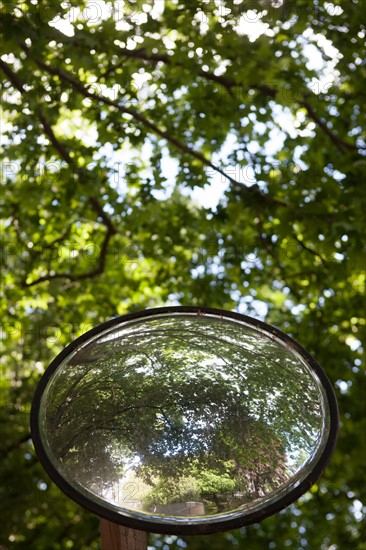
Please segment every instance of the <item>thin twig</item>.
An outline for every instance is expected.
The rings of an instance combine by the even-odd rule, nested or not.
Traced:
[[[325,264],[326,262],[322,256],[317,252],[311,248],[306,245],[305,244],[301,239],[299,239],[297,235],[294,235],[295,239],[303,249],[310,253],[316,257],[319,258],[322,263]]]

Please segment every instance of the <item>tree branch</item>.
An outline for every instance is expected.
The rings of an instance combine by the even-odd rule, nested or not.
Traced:
[[[33,241],[34,246],[30,249],[27,244],[24,240],[21,235],[21,228],[19,222],[21,215],[18,204],[13,203],[11,206],[13,207],[13,217],[11,218],[17,241],[28,254],[32,257],[32,256],[36,257],[39,252],[39,248],[36,247],[41,243]],[[54,239],[47,244],[42,244],[42,250],[50,250],[54,249],[57,245],[61,244],[70,234],[72,224],[69,224],[60,236]]]
[[[338,149],[342,153],[344,153],[346,149],[351,150],[358,150],[358,147],[345,141],[331,131],[326,124],[319,116],[307,100],[303,99],[300,103],[307,111],[309,116],[319,127],[330,139],[332,142]]]
[[[107,229],[102,245],[98,261],[97,267],[90,271],[77,275],[58,273],[58,274],[43,276],[29,283],[23,282],[23,286],[29,287],[37,284],[43,282],[58,278],[66,278],[72,281],[78,281],[95,277],[103,273],[105,265],[109,241],[112,236],[118,232],[109,217],[96,197],[89,197],[89,202],[94,210],[102,220]],[[45,133],[50,140],[52,144],[62,158],[78,173],[81,184],[85,176],[84,172],[79,168],[70,155],[67,149],[56,137],[50,125],[44,115],[40,108],[36,110]]]
[[[53,146],[59,154],[72,168],[76,169],[75,163],[69,153],[65,146],[57,139],[53,131],[51,126],[47,120],[41,108],[37,108],[36,113],[40,121],[43,128],[45,134],[49,139]]]
[[[311,248],[306,245],[305,244],[301,239],[299,239],[297,235],[294,235],[295,240],[297,241],[302,248],[316,257],[320,259],[320,261],[324,264],[326,264],[326,262],[322,256],[317,252]]]
[[[85,178],[85,174],[83,170],[78,167],[76,161],[75,163],[65,146],[57,139],[50,125],[44,116],[44,115],[39,108],[37,112],[45,133],[49,138],[54,147],[65,161],[78,173],[81,184]],[[89,201],[93,208],[102,219],[104,224],[114,235],[117,231],[109,217],[96,197],[89,197]]]
[[[0,58],[0,67],[7,76],[15,88],[22,93],[26,92],[22,83],[19,79],[17,75],[13,72],[9,65]]]
[[[40,107],[37,107],[36,113],[41,123],[45,134],[49,139],[55,149],[59,154],[61,158],[65,160],[70,167],[72,167],[79,176],[81,183],[85,183],[85,173],[77,164],[70,155],[67,149],[55,135],[52,128]],[[89,197],[89,200],[93,208],[102,219],[104,223],[114,235],[117,231],[109,217],[96,197]],[[26,94],[26,91],[22,83],[17,76],[12,70],[9,65],[0,59],[0,67],[8,77],[12,84],[22,93]]]
[[[72,87],[82,95],[91,99],[98,103],[102,103],[114,107],[121,113],[130,115],[155,134],[165,139],[172,145],[184,153],[198,160],[204,165],[225,177],[236,188],[247,195],[260,197],[263,201],[280,206],[290,206],[287,202],[274,198],[269,195],[262,193],[257,187],[248,187],[235,179],[213,163],[202,154],[191,147],[183,143],[169,132],[161,129],[154,123],[139,112],[123,105],[112,99],[97,94],[88,90],[84,84],[64,70],[54,67],[36,58],[31,57],[38,66],[52,75],[56,75],[64,81],[72,85]],[[23,50],[30,56],[29,49],[26,45],[22,45]]]
[[[96,268],[87,272],[77,275],[62,273],[51,274],[40,277],[29,283],[26,280],[21,283],[22,287],[30,287],[40,283],[55,279],[66,278],[72,281],[79,281],[88,278],[95,277],[103,273],[110,239],[117,231],[113,223],[96,197],[89,197],[89,201],[93,209],[102,220],[107,229],[102,245],[98,261],[98,264]],[[55,135],[52,128],[40,107],[37,107],[35,111],[43,128],[44,132],[57,152],[78,175],[81,183],[85,182],[85,173],[77,164],[70,155],[66,147]],[[6,62],[0,59],[0,66],[11,82],[21,93],[26,94],[26,91],[22,83]]]
[[[15,450],[20,446],[27,442],[31,439],[31,435],[28,431],[26,434],[21,437],[21,439],[13,443],[4,449],[2,450],[1,455],[5,457],[10,453]]]
[[[76,162],[73,160],[65,146],[57,139],[50,125],[46,119],[43,113],[40,109],[36,109],[45,133],[50,140],[52,144],[62,158],[78,173],[81,184],[85,178],[85,174],[83,170],[78,167]],[[89,197],[89,201],[93,208],[97,213],[100,218],[102,218],[104,224],[112,234],[116,234],[117,231],[108,215],[107,215],[102,206],[96,197]]]
[[[109,228],[107,228],[101,248],[100,254],[99,255],[97,267],[87,272],[75,275],[68,273],[58,273],[46,275],[38,278],[28,283],[24,280],[21,284],[23,288],[30,287],[34,286],[40,283],[57,279],[67,279],[74,282],[96,277],[104,272],[109,242],[113,234]]]
[[[337,147],[340,152],[344,153],[346,149],[351,150],[358,150],[357,146],[349,143],[332,132],[325,123],[319,116],[304,95],[299,103],[307,110],[308,115],[331,140],[333,144]],[[117,45],[116,50],[127,57],[144,60],[148,62],[162,62],[168,65],[173,65],[171,57],[165,54],[153,53],[147,53],[144,47],[137,50],[129,50],[125,48],[119,48]],[[230,92],[233,87],[242,86],[235,78],[222,75],[216,75],[208,71],[198,70],[198,75],[208,80],[216,82],[224,87]],[[252,83],[248,85],[248,89],[252,88],[271,98],[275,98],[278,93],[277,89],[265,84]],[[174,66],[183,66],[183,63],[175,62]]]

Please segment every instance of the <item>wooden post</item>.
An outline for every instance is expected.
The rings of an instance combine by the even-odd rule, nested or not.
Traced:
[[[101,544],[102,550],[147,550],[147,533],[122,526],[101,518],[100,522]]]

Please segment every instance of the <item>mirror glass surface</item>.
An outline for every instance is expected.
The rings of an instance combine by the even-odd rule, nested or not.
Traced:
[[[305,479],[324,450],[329,435],[330,415],[326,392],[315,371],[292,343],[271,332],[269,326],[247,322],[221,315],[197,312],[174,312],[151,314],[123,321],[92,336],[67,354],[49,378],[41,399],[38,423],[42,444],[52,465],[75,491],[105,508],[130,517],[159,524],[220,522],[257,511],[280,499]]]

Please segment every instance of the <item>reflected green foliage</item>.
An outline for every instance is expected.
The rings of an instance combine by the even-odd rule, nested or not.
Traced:
[[[364,4],[361,0],[223,1],[219,9],[214,1],[162,0],[141,2],[106,2],[110,17],[104,17],[86,1],[69,3],[12,0],[2,2],[0,14],[3,36],[0,66],[2,81],[2,296],[1,419],[1,546],[29,550],[98,549],[98,520],[63,496],[47,477],[36,458],[29,436],[29,409],[34,390],[44,369],[61,349],[80,334],[115,315],[170,303],[216,306],[258,316],[299,340],[326,370],[337,392],[342,422],[338,447],[323,478],[298,502],[279,515],[246,529],[210,537],[186,539],[151,537],[153,547],[213,549],[365,550],[365,386],[362,341],[365,335],[364,256],[366,196],[364,191],[365,145],[362,135],[365,98]],[[267,31],[256,38],[243,33],[244,23],[260,18]],[[187,478],[181,481],[181,495],[195,493]],[[223,195],[217,207],[210,202],[219,187]],[[213,479],[202,479],[201,484],[208,491]],[[214,180],[215,192],[206,186]],[[205,198],[198,202],[196,190]]]
[[[242,509],[249,513],[254,505],[271,502],[308,475],[327,441],[329,420],[328,404],[309,367],[283,342],[273,339],[273,335],[223,317],[193,313],[148,318],[117,326],[83,344],[64,359],[50,380],[43,396],[40,421],[41,437],[55,467],[77,491],[87,489],[95,496],[118,507],[136,509],[138,513],[178,516],[183,514],[176,503],[196,501],[202,504],[186,515],[210,516]]]

